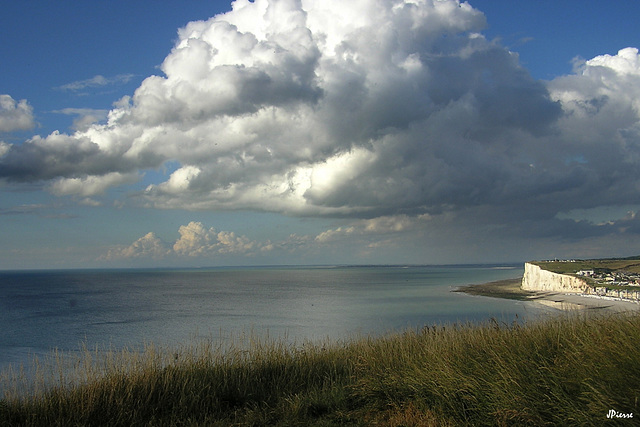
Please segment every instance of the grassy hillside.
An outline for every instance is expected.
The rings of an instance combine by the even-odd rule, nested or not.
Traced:
[[[620,259],[606,259],[584,260],[575,260],[575,262],[555,261],[545,261],[533,262],[537,265],[546,270],[562,274],[571,274],[581,270],[600,269],[607,269],[613,271],[623,271],[629,273],[640,273],[640,256],[635,257]]]
[[[429,425],[458,426],[505,425],[600,425],[612,422],[627,426],[630,420],[607,420],[608,410],[640,415],[640,315],[636,313],[612,316],[562,316],[524,325],[485,324],[426,328],[378,338],[363,337],[344,342],[329,342],[294,346],[278,341],[253,340],[248,348],[239,346],[221,351],[210,342],[176,350],[161,351],[150,346],[144,353],[114,352],[105,355],[86,351],[83,363],[76,364],[77,382],[62,374],[54,379],[59,385],[48,392],[37,391],[26,397],[10,395],[0,402],[0,425],[70,426],[75,425],[175,425],[250,426],[273,425],[289,426],[376,425],[390,426]]]

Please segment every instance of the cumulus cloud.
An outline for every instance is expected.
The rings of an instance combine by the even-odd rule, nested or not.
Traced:
[[[124,174],[116,172],[112,172],[101,176],[88,176],[81,178],[61,178],[52,183],[49,190],[56,195],[68,195],[93,196],[103,194],[109,188],[116,186],[134,182],[140,178],[137,174]]]
[[[300,254],[311,251],[315,248],[341,242],[351,237],[355,237],[354,244],[363,248],[378,246],[383,246],[388,243],[388,236],[396,232],[417,230],[421,222],[428,220],[428,216],[412,217],[403,215],[395,217],[385,217],[368,220],[355,220],[351,225],[327,230],[315,236],[292,234],[283,240],[275,242],[269,240],[261,242],[232,231],[219,231],[212,227],[208,228],[200,222],[193,221],[178,228],[179,238],[172,244],[164,243],[151,231],[128,246],[112,247],[103,258],[109,260],[132,258],[146,258],[185,257],[214,259],[219,256],[230,255],[252,257],[274,253]]]
[[[113,260],[127,258],[143,258],[148,257],[156,259],[162,258],[169,254],[169,250],[166,246],[152,231],[143,236],[130,245],[128,246],[114,248],[110,249],[104,257],[107,260]]]
[[[176,254],[186,256],[198,256],[218,254],[247,254],[252,252],[259,245],[255,242],[250,240],[245,236],[237,236],[234,232],[224,231],[217,232],[214,228],[206,229],[201,222],[190,222],[189,224],[181,226],[179,230],[180,237],[173,246],[173,250]]]
[[[20,130],[27,130],[33,128],[35,125],[33,114],[33,107],[28,104],[26,100],[15,101],[10,95],[2,94],[0,97],[0,132],[10,132]]]
[[[172,255],[183,257],[212,257],[227,254],[251,255],[260,250],[270,250],[267,244],[261,244],[246,237],[237,235],[232,231],[216,231],[213,227],[207,228],[200,222],[191,222],[178,228],[180,236],[172,245],[168,245],[163,242],[151,231],[130,245],[112,248],[108,252],[103,258],[110,260],[129,258],[138,258],[142,257],[161,258]]]
[[[574,208],[590,208],[600,205],[622,205],[637,202],[637,193],[640,188],[640,174],[637,169],[640,162],[640,58],[637,48],[626,48],[619,51],[617,55],[602,55],[585,62],[574,75],[560,77],[549,83],[550,95],[561,103],[565,112],[558,125],[561,132],[555,139],[559,146],[555,153],[564,162],[567,187],[564,196],[568,198]]]
[[[191,206],[195,208],[250,208],[308,215],[382,215],[419,209],[435,211],[453,203],[467,202],[466,196],[471,190],[477,192],[476,202],[488,199],[489,187],[478,192],[478,174],[486,174],[486,187],[507,179],[508,172],[494,171],[500,160],[493,157],[511,143],[521,141],[521,135],[543,134],[560,114],[559,105],[551,100],[544,85],[533,80],[518,64],[516,56],[478,35],[485,24],[483,15],[467,5],[454,2],[387,3],[374,2],[336,6],[329,2],[235,2],[233,12],[205,22],[192,23],[181,31],[181,40],[165,62],[166,79],[147,80],[134,97],[133,115],[150,92],[177,97],[179,92],[166,90],[178,73],[182,77],[179,86],[191,100],[196,87],[219,91],[230,89],[219,82],[233,82],[230,98],[216,91],[204,105],[184,101],[164,103],[180,110],[143,109],[152,122],[198,120],[190,129],[204,138],[188,145],[212,160],[184,159],[185,171],[199,171],[178,194],[173,185],[174,180],[147,188],[145,196],[159,207]],[[246,69],[269,76],[267,87],[276,87],[281,96],[252,94],[245,96],[237,92],[253,82]],[[177,64],[193,64],[192,55],[204,62],[187,74]],[[274,12],[290,17],[285,24],[271,18]],[[204,128],[217,137],[206,143]],[[236,76],[221,79],[220,68]],[[209,59],[200,51],[208,44]],[[303,82],[305,90],[294,85]]]
[[[414,0],[347,2],[332,0],[236,0],[230,12],[180,28],[176,45],[161,64],[163,75],[147,77],[133,95],[119,101],[104,124],[94,124],[69,135],[55,133],[6,147],[0,161],[0,178],[11,181],[51,181],[50,189],[59,194],[69,194],[67,188],[99,188],[127,184],[127,178],[143,170],[173,165],[163,181],[151,183],[139,196],[151,207],[189,209],[252,209],[297,215],[353,217],[368,220],[454,213],[464,222],[482,221],[519,231],[523,222],[540,225],[558,224],[557,213],[572,209],[630,203],[640,188],[640,92],[638,49],[630,48],[580,63],[574,74],[546,82],[534,80],[520,64],[516,54],[481,36],[486,23],[483,13],[457,0]],[[207,251],[244,250],[250,243],[206,229],[198,234],[186,229],[185,239],[174,251],[187,254],[205,247]],[[335,229],[325,237],[364,231],[363,223]],[[95,78],[73,87],[101,83]],[[91,185],[95,176],[103,186]]]
[[[110,260],[145,257],[149,258],[182,257],[215,259],[220,256],[229,255],[248,257],[268,256],[274,254],[293,254],[300,256],[336,244],[341,246],[346,242],[361,251],[376,247],[393,246],[405,240],[402,236],[415,233],[432,219],[428,214],[415,216],[402,215],[352,220],[347,225],[325,230],[315,235],[305,235],[291,234],[281,241],[258,241],[232,231],[217,230],[213,227],[206,227],[202,222],[192,221],[178,228],[179,238],[172,244],[166,244],[156,237],[154,233],[150,232],[130,245],[111,248],[103,258]]]

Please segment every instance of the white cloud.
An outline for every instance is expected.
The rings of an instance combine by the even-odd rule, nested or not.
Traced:
[[[619,51],[617,55],[601,55],[585,62],[577,67],[576,74],[557,78],[549,84],[552,96],[562,102],[565,109],[573,115],[578,114],[581,108],[584,114],[594,115],[609,102],[616,104],[629,104],[635,109],[640,111],[640,102],[637,98],[640,88],[638,84],[640,80],[640,56],[637,48],[626,48]]]
[[[140,177],[135,173],[129,174],[124,174],[116,172],[112,172],[101,176],[88,176],[81,178],[61,178],[52,183],[49,190],[56,195],[69,195],[92,196],[103,194],[108,189],[115,186],[131,183],[139,180]]]
[[[340,237],[351,234],[355,231],[355,227],[337,227],[339,228],[327,230],[319,234],[314,239],[319,242],[326,242],[334,240],[338,237]]]
[[[180,168],[172,173],[168,181],[160,185],[158,188],[166,193],[177,194],[188,189],[191,181],[198,177],[201,171],[198,167],[192,166],[187,166]]]
[[[1,157],[10,150],[11,145],[0,140],[0,157]]]
[[[110,249],[104,258],[110,260],[128,258],[151,257],[205,258],[212,260],[229,255],[254,258],[259,257],[285,254],[303,258],[308,254],[314,254],[319,248],[342,247],[346,239],[350,239],[350,245],[361,252],[373,249],[396,246],[410,235],[420,234],[420,230],[431,218],[427,215],[410,216],[406,215],[397,215],[371,219],[349,220],[345,225],[324,231],[315,236],[292,234],[280,241],[258,241],[232,231],[220,231],[196,221],[192,221],[185,225],[181,225],[178,230],[179,238],[172,244],[165,244],[151,232],[128,246],[121,246]]]
[[[153,232],[149,232],[144,236],[137,240],[129,246],[113,248],[109,250],[103,259],[110,260],[114,260],[126,258],[143,258],[148,257],[156,259],[162,258],[169,254],[169,250],[166,246]]]
[[[315,238],[316,241],[322,243],[330,242],[348,237],[359,236],[373,236],[377,241],[368,245],[370,247],[381,246],[380,236],[410,232],[421,229],[430,219],[430,215],[426,214],[415,216],[410,216],[404,215],[381,216],[376,218],[357,220],[352,222],[347,226],[342,226],[335,229],[330,229],[318,234]]]
[[[619,74],[625,75],[640,75],[640,62],[637,48],[630,47],[622,49],[614,56],[606,54],[598,56],[585,62],[586,67],[584,71],[585,76],[591,74],[594,67],[603,67],[614,71]]]
[[[245,236],[237,236],[234,232],[224,231],[217,232],[214,228],[206,229],[201,222],[191,222],[187,225],[180,226],[179,231],[180,237],[173,246],[173,250],[176,254],[184,256],[210,256],[216,254],[248,254],[258,247],[257,243],[250,240]]]
[[[396,218],[453,213],[471,224],[472,220],[522,233],[557,223],[557,212],[628,203],[640,189],[640,68],[635,47],[587,60],[576,73],[547,82],[534,80],[519,63],[517,55],[480,35],[486,23],[483,14],[458,0],[339,1],[237,0],[229,13],[190,23],[179,31],[177,43],[161,65],[164,75],[147,77],[132,96],[119,101],[104,122],[68,135],[56,133],[10,146],[0,158],[0,177],[10,181],[54,182],[50,189],[64,195],[67,187],[90,187],[91,179],[113,186],[129,183],[104,176],[129,176],[164,164],[179,165],[163,182],[152,182],[140,196],[148,206],[183,209],[249,209],[297,215],[366,218]],[[180,249],[185,255],[198,250],[245,250],[250,243],[204,230],[210,240]],[[66,88],[73,91],[109,80],[97,77]],[[366,229],[361,225],[346,225],[333,234]]]
[[[230,254],[248,256],[261,251],[268,251],[273,248],[267,244],[263,245],[249,239],[245,236],[239,236],[233,231],[217,231],[212,227],[207,229],[202,223],[193,221],[185,225],[180,226],[178,231],[180,236],[172,245],[168,245],[163,242],[151,231],[130,245],[111,248],[102,258],[111,261],[123,259],[138,258],[152,258],[157,259],[171,256],[212,258],[218,255],[226,255]]]
[[[226,232],[222,231],[217,234],[218,246],[218,253],[241,253],[245,254],[250,252],[257,246],[255,242],[251,241],[245,236],[238,236],[233,232]]]
[[[589,209],[601,204],[613,206],[627,204],[635,201],[640,179],[638,168],[640,164],[640,56],[636,48],[621,49],[616,56],[604,55],[585,62],[576,74],[558,78],[549,83],[551,96],[561,102],[565,114],[557,124],[561,132],[556,141],[559,146],[555,153],[564,163],[566,176],[572,171],[576,180],[574,192],[567,194],[570,209]]]
[[[208,230],[199,222],[190,222],[187,226],[184,225],[179,228],[180,237],[173,246],[173,251],[181,255],[197,256],[210,251],[217,242],[215,229],[212,228]]]
[[[33,114],[33,107],[28,104],[26,100],[15,101],[10,95],[2,94],[0,97],[0,132],[10,132],[20,130],[27,130],[33,128],[35,125]]]
[[[62,90],[75,92],[89,88],[108,86],[108,85],[125,84],[129,82],[135,76],[132,74],[121,74],[111,77],[105,77],[101,75],[97,75],[91,78],[83,80],[72,82],[58,87],[58,89]]]
[[[422,223],[429,220],[430,216],[427,214],[423,214],[415,217],[411,217],[406,215],[380,217],[368,220],[360,221],[366,233],[393,233],[407,231],[417,228]]]

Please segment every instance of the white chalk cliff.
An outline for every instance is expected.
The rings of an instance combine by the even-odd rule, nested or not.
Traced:
[[[525,263],[524,273],[521,286],[523,290],[550,292],[579,293],[589,293],[590,287],[583,278],[562,274],[555,273],[545,270],[534,264],[530,263]]]

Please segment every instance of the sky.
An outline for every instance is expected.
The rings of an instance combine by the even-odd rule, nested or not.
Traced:
[[[536,259],[629,256],[640,254],[640,32],[637,28],[640,1],[390,0],[260,0],[168,2],[155,0],[69,1],[27,1],[3,3],[0,20],[0,192],[0,269],[162,267],[194,267],[248,265],[512,263]]]

